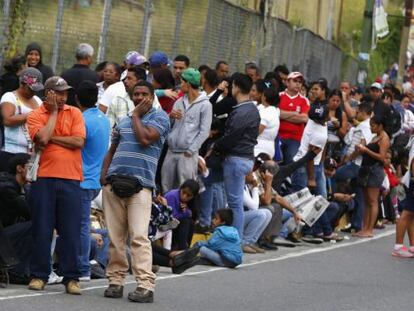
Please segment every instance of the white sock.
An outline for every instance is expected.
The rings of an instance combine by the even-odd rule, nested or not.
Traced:
[[[394,250],[399,250],[405,246],[402,244],[395,244],[394,246]]]

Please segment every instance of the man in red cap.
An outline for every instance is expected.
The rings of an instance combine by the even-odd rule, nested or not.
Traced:
[[[308,112],[310,107],[308,99],[300,94],[300,91],[304,80],[303,75],[299,72],[291,72],[287,78],[286,86],[287,86],[286,90],[280,93],[280,102],[279,106],[280,112],[280,122],[279,135],[282,144],[281,146],[284,163],[287,164],[291,163],[293,158],[297,152],[299,147],[305,125],[308,120]]]

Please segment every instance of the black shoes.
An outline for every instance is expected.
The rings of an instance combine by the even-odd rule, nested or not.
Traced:
[[[178,266],[173,266],[172,269],[173,274],[180,274],[184,272],[186,270],[200,263],[200,259],[199,257],[195,257],[193,260],[182,264]]]
[[[278,250],[278,247],[274,244],[270,242],[263,240],[264,241],[259,241],[258,244],[259,247],[265,250]]]
[[[148,290],[143,288],[137,287],[135,290],[135,291],[129,293],[128,295],[128,299],[133,302],[144,303],[152,303],[154,294],[153,291]]]
[[[193,247],[188,249],[176,255],[172,258],[173,264],[173,266],[179,266],[185,263],[192,262],[197,255],[199,251],[199,248],[196,246]]]
[[[207,234],[211,232],[211,228],[208,226],[204,226],[199,223],[196,223],[194,227],[194,233],[201,234]]]
[[[110,284],[104,293],[104,296],[108,298],[119,298],[123,297],[123,286],[119,285]]]

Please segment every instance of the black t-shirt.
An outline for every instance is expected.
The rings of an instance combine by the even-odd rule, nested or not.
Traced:
[[[89,80],[96,83],[98,82],[98,77],[97,73],[89,68],[88,66],[79,64],[75,64],[73,67],[63,72],[61,76],[73,89],[69,91],[67,102],[68,105],[76,106],[75,95],[77,90],[80,83],[86,80]]]

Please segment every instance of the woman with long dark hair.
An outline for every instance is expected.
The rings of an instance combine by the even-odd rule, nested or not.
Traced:
[[[386,154],[390,147],[390,139],[384,129],[384,120],[378,116],[375,116],[370,120],[371,132],[376,135],[367,146],[361,145],[361,144],[356,147],[359,153],[363,155],[363,159],[358,178],[360,184],[363,188],[365,205],[362,230],[356,233],[355,236],[363,238],[368,238],[373,237],[373,232],[374,226],[377,220],[378,212],[378,207],[379,189],[382,184],[385,177],[384,166],[384,161],[386,157]]]

